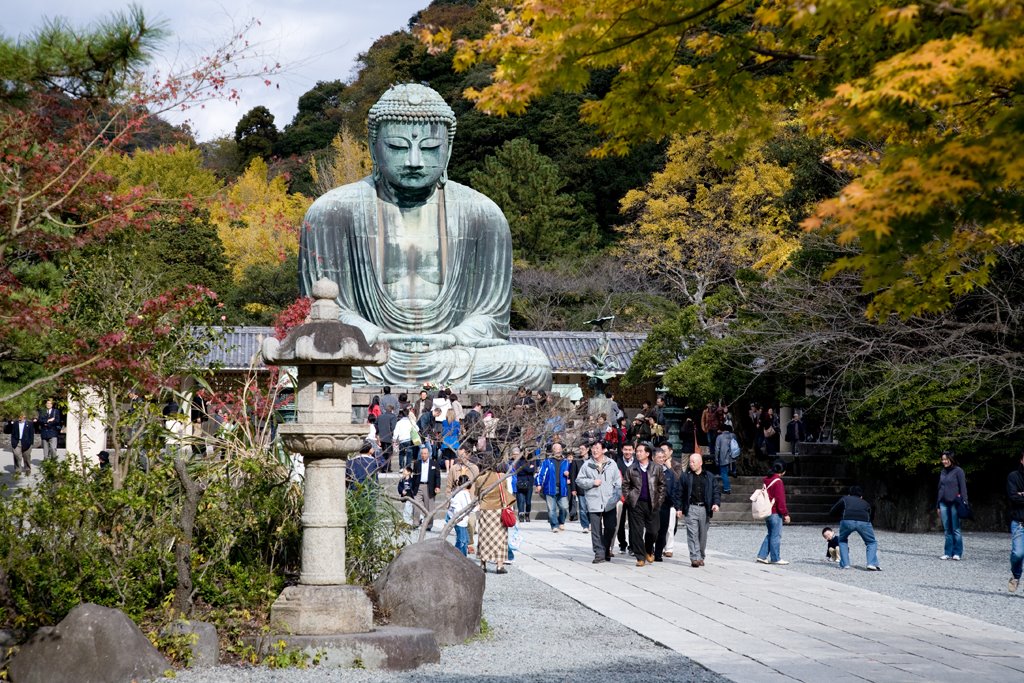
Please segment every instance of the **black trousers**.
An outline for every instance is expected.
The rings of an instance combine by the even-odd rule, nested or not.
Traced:
[[[596,559],[610,559],[611,548],[615,539],[617,510],[613,507],[610,511],[598,512],[590,512],[589,517],[593,551]]]
[[[617,536],[618,543],[620,550],[624,552],[627,547],[627,527],[629,516],[629,512],[627,507],[623,507],[622,517],[618,525]]]
[[[660,516],[656,511],[652,511],[650,502],[645,501],[638,501],[629,511],[628,517],[631,529],[630,538],[630,547],[635,557],[639,560],[654,554],[660,524]]]

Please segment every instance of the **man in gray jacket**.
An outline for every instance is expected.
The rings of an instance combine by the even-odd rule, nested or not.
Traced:
[[[615,538],[616,528],[616,505],[620,499],[622,490],[622,478],[617,464],[606,457],[603,444],[599,441],[591,445],[590,449],[592,457],[581,466],[575,482],[579,489],[584,492],[588,511],[594,556],[593,564],[611,560],[611,548]]]

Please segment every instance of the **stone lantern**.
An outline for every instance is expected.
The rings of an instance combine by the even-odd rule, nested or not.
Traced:
[[[270,627],[276,632],[303,635],[366,633],[373,630],[372,604],[360,587],[347,585],[345,545],[347,520],[346,505],[346,460],[361,447],[367,427],[352,423],[352,366],[380,366],[387,362],[391,351],[387,343],[368,344],[360,329],[339,322],[338,286],[329,279],[321,279],[312,286],[313,302],[308,321],[292,330],[284,340],[265,339],[261,353],[266,364],[297,367],[296,422],[281,425],[278,430],[286,450],[303,455],[305,470],[300,584],[286,588],[271,607]]]

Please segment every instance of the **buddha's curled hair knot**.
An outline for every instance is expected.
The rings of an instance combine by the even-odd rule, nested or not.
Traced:
[[[436,91],[427,86],[413,83],[395,85],[385,92],[369,111],[368,120],[369,138],[371,146],[376,142],[379,126],[382,122],[389,121],[405,123],[440,123],[445,125],[448,131],[448,141],[450,149],[454,138],[456,127],[456,118],[452,109]]]

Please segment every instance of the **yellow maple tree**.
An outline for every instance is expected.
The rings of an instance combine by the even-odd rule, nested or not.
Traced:
[[[288,192],[285,178],[278,176],[271,179],[266,162],[257,157],[252,160],[246,170],[227,191],[223,199],[214,203],[211,209],[211,217],[217,226],[233,278],[237,282],[243,278],[247,269],[255,265],[277,264],[288,258],[297,258],[300,224],[312,200],[301,194]]]

